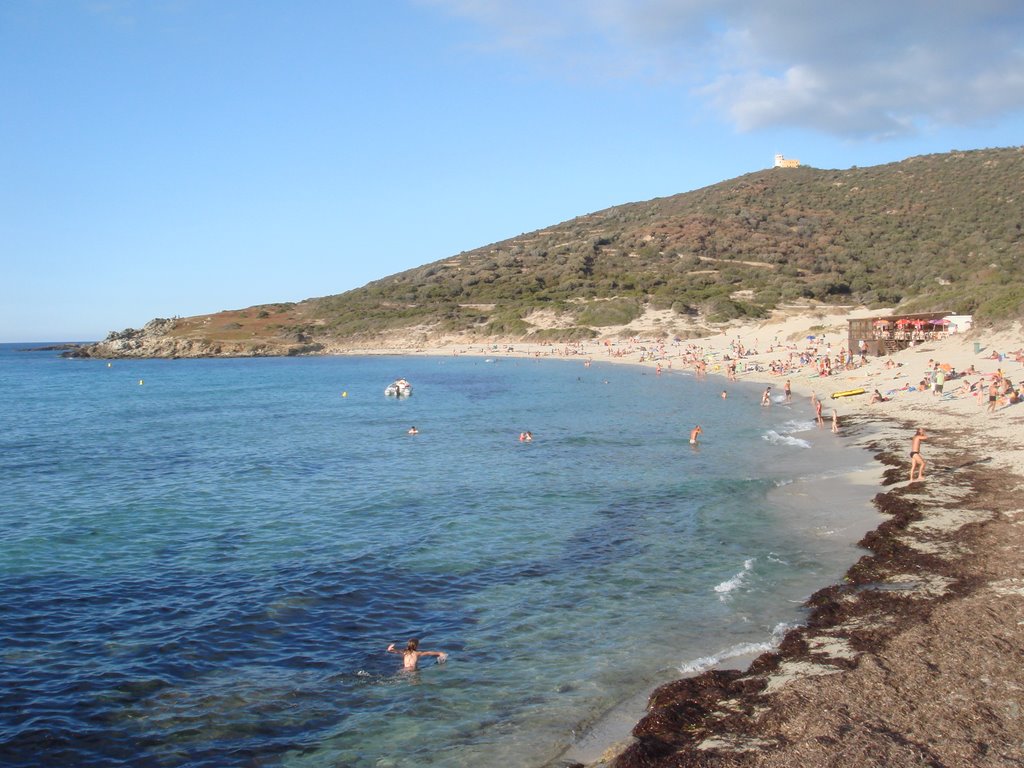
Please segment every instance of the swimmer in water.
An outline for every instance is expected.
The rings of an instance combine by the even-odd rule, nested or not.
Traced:
[[[697,441],[698,435],[702,434],[702,429],[700,425],[696,425],[694,429],[691,432],[689,441],[691,445],[697,445]]]
[[[403,669],[408,670],[417,670],[420,657],[437,657],[439,663],[444,663],[447,658],[447,653],[435,651],[420,651],[418,645],[419,641],[416,638],[408,640],[405,650],[396,650],[394,642],[387,647],[386,652],[390,653],[401,654],[403,657]]]
[[[413,435],[418,434],[418,429],[414,426],[412,426],[408,429],[407,434]]]
[[[771,406],[771,388],[769,385],[765,390],[762,396],[761,403],[762,406]]]

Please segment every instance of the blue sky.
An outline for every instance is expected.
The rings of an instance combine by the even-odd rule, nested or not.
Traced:
[[[197,314],[338,293],[397,272],[610,206],[688,191],[770,166],[776,151],[821,169],[875,165],[926,153],[1024,144],[1024,5],[1017,0],[949,0],[810,4],[782,0],[417,0],[8,0],[0,5],[0,341],[88,340],[159,317]]]

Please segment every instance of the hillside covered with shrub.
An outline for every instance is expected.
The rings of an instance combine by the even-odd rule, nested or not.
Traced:
[[[387,277],[342,294],[175,321],[162,327],[161,334],[235,344],[288,344],[302,352],[315,352],[323,344],[368,343],[397,332],[414,330],[424,338],[459,336],[503,338],[578,338],[598,335],[604,327],[624,325],[647,309],[667,310],[680,318],[715,324],[738,318],[761,317],[779,305],[810,301],[974,314],[979,322],[1001,322],[1024,314],[1024,147],[931,154],[881,166],[840,170],[771,168],[674,196],[613,207]]]

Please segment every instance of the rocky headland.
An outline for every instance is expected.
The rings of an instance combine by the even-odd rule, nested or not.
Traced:
[[[193,333],[194,324],[188,320],[157,318],[149,322],[141,329],[128,328],[122,331],[113,331],[102,341],[94,344],[76,345],[64,353],[64,357],[109,359],[118,358],[185,358],[286,356],[322,354],[326,347],[300,333],[236,339]]]

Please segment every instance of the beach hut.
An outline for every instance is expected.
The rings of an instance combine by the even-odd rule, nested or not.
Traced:
[[[890,354],[916,344],[945,335],[951,323],[946,322],[950,313],[920,313],[868,318],[860,318],[849,321],[848,339],[849,349],[856,350],[861,348],[861,341],[865,341],[869,355],[883,355]]]

